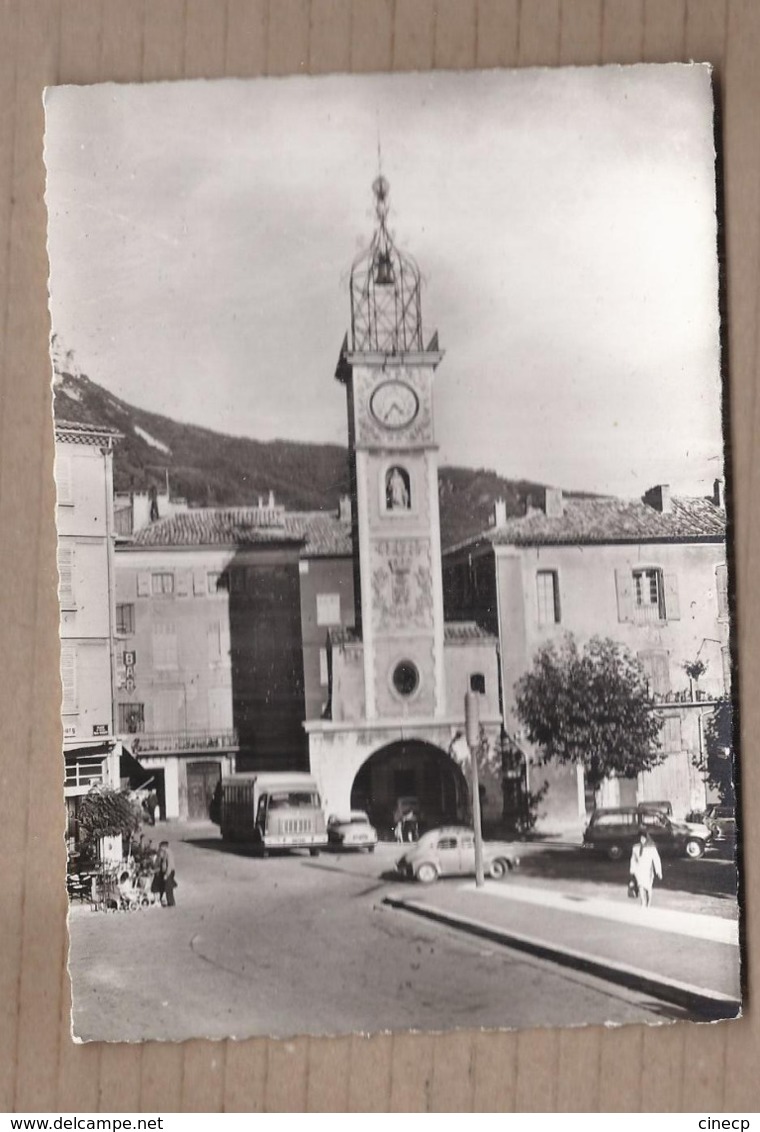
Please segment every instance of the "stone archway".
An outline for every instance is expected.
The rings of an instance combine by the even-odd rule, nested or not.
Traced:
[[[458,764],[441,748],[420,740],[399,740],[383,747],[370,756],[362,765],[355,776],[351,791],[351,808],[366,810],[381,837],[392,836],[395,809],[399,798],[413,798],[417,800],[422,829],[466,821],[469,805],[469,794],[466,781]]]

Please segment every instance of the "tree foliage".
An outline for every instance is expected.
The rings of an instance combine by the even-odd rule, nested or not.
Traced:
[[[128,839],[140,827],[141,815],[139,808],[127,792],[107,787],[94,787],[82,800],[78,813],[78,822],[88,844],[96,844],[101,838],[121,836]]]
[[[713,713],[706,719],[704,749],[701,757],[697,756],[695,763],[710,784],[717,792],[722,803],[729,805],[735,805],[735,798],[733,772],[733,711],[731,699],[723,696],[718,702]]]
[[[653,711],[643,670],[637,659],[626,649],[610,639],[593,638],[581,649],[571,634],[563,642],[545,645],[535,656],[532,668],[516,684],[516,710],[530,741],[540,748],[543,761],[582,765],[589,785],[595,790],[609,776],[632,777],[662,762],[659,739],[662,722]]]

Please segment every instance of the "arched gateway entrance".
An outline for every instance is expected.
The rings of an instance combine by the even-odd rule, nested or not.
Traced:
[[[420,740],[401,740],[388,745],[373,754],[362,766],[355,777],[351,793],[351,808],[366,810],[382,838],[393,831],[395,806],[400,798],[417,799],[422,829],[465,820],[469,807],[469,793],[462,771],[450,756],[438,747]]]

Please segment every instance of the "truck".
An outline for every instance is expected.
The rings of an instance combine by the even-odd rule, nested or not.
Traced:
[[[253,843],[264,857],[271,850],[307,849],[312,856],[317,856],[321,848],[327,846],[328,839],[318,784],[315,778],[305,773],[287,772],[237,773],[224,778],[219,783],[211,808],[211,817],[220,827],[223,840]]]

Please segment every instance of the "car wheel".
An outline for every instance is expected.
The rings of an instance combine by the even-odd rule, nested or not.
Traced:
[[[621,859],[623,855],[623,848],[619,845],[613,845],[608,848],[607,853],[608,858],[613,861],[617,861]]]
[[[318,857],[319,855],[319,849],[314,848],[310,848],[309,853],[310,857]]]
[[[697,839],[691,839],[686,842],[685,849],[686,855],[691,859],[698,859],[703,856],[705,849],[703,842]]]
[[[423,863],[416,871],[415,876],[418,881],[424,884],[429,884],[434,882],[438,879],[438,874],[435,866],[429,863]]]
[[[369,854],[374,853],[375,849],[375,847],[376,846],[372,845],[368,847],[368,852],[371,853]]]
[[[488,871],[491,878],[496,880],[501,879],[509,872],[509,865],[507,861],[503,859],[498,858],[491,862]]]

